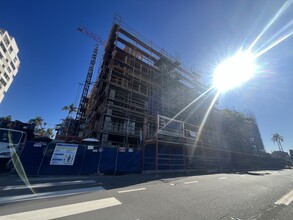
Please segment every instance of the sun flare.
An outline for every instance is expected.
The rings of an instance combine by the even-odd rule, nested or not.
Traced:
[[[221,63],[217,66],[214,72],[213,81],[213,86],[219,90],[220,92],[224,92],[239,86],[253,77],[256,71],[256,64],[254,55],[249,52],[245,51],[240,51],[233,56],[228,58]]]

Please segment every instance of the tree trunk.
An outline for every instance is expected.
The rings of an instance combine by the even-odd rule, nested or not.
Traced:
[[[279,140],[278,143],[279,150],[283,152],[283,149],[281,144]]]

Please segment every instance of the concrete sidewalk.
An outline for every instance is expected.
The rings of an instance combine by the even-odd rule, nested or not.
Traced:
[[[28,177],[24,177],[24,181],[25,179],[26,178],[30,182],[52,182],[70,180],[79,180],[88,179],[91,177],[89,176],[33,176],[35,177],[28,176]],[[15,185],[22,184],[25,182],[17,175],[12,175],[8,173],[0,173],[0,187],[3,187],[9,185]]]

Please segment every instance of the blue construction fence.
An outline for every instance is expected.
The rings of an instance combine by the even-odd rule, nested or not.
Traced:
[[[205,172],[211,169],[215,169],[219,171],[226,171],[235,169],[242,170],[265,169],[282,169],[286,167],[286,161],[283,159],[275,158],[265,155],[241,152],[233,152],[228,150],[222,149],[199,147],[193,148],[195,147],[187,146],[159,143],[157,150],[155,144],[149,144],[144,147],[143,154],[143,170],[196,170]]]
[[[205,172],[211,169],[216,169],[219,171],[225,171],[233,169],[247,170],[258,169],[280,169],[285,168],[286,164],[284,160],[270,157],[237,152],[233,152],[225,150],[199,147],[195,148],[177,145],[159,144],[157,152],[155,144],[149,144],[145,146],[143,152],[137,149],[132,149],[112,147],[104,147],[97,145],[84,145],[60,143],[44,143],[28,142],[19,156],[19,161],[27,175],[88,175],[101,173],[106,174],[140,173],[143,170],[196,170]]]
[[[180,146],[175,146],[169,147],[171,146],[161,144],[158,148],[157,167],[158,170],[162,170],[183,169],[185,168],[184,163],[184,155],[183,148]],[[156,145],[154,144],[150,144],[145,146],[144,150],[143,167],[144,170],[155,170],[156,168]]]
[[[84,145],[60,143],[44,143],[28,142],[19,156],[20,162],[24,170],[27,175],[86,175],[102,173],[107,174],[141,173],[141,160],[142,156],[140,151],[136,149],[129,149],[113,147],[104,147],[97,145]]]

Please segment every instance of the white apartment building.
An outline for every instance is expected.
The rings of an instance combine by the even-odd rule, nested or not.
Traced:
[[[19,51],[18,47],[13,37],[9,35],[7,31],[0,28],[0,103],[1,103],[3,99],[5,94],[10,86],[19,69],[20,65],[20,63],[19,59],[17,55]]]

